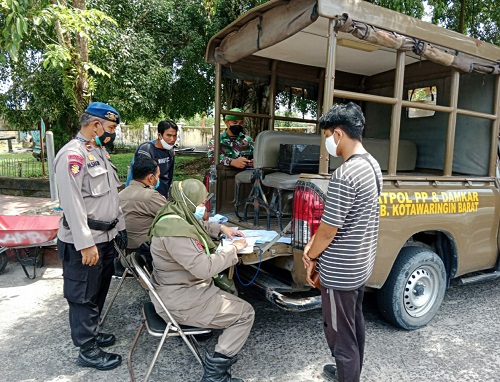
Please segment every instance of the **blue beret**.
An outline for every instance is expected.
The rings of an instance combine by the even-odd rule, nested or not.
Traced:
[[[113,122],[120,123],[120,116],[116,109],[105,103],[99,102],[92,102],[85,111],[85,113]]]

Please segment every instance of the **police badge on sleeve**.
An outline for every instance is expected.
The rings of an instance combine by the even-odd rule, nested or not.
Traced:
[[[69,155],[68,156],[68,167],[70,174],[74,177],[81,173],[83,165],[85,160],[82,156],[71,154]]]

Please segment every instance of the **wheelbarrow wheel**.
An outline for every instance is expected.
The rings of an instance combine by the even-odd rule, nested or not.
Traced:
[[[5,253],[1,253],[0,256],[0,275],[4,271],[7,265],[8,260],[7,258],[7,254]]]

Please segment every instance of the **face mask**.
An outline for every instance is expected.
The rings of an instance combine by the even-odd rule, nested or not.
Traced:
[[[156,189],[154,190],[158,189],[159,185],[160,187],[160,180],[158,177],[156,185],[152,187],[154,188],[152,189]]]
[[[237,136],[241,133],[243,132],[243,126],[241,125],[233,125],[229,127],[229,129],[233,135]]]
[[[196,219],[201,220],[205,214],[206,210],[206,207],[204,206],[197,206],[196,209],[197,210],[193,213]]]
[[[101,127],[103,127],[104,133],[100,136],[95,136],[94,139],[97,145],[102,146],[110,145],[114,142],[116,135],[115,133],[111,133],[107,132],[101,124]]]
[[[338,143],[335,143],[334,137],[333,133],[330,137],[326,138],[325,143],[326,148],[329,154],[335,157],[338,157],[337,151],[338,145],[340,142],[340,138]]]
[[[184,201],[184,204],[187,206],[186,200],[192,205],[195,207],[195,212],[192,214],[197,218],[195,219],[201,220],[203,217],[206,211],[206,207],[204,206],[197,206],[185,195],[183,191],[181,191],[181,195]]]
[[[173,145],[169,145],[169,144],[164,141],[166,140],[161,139],[160,142],[164,149],[169,150],[173,149],[174,147]]]

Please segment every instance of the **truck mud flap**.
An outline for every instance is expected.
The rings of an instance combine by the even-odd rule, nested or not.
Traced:
[[[261,269],[253,282],[250,286],[254,287],[261,293],[272,303],[282,309],[289,311],[294,311],[298,312],[321,308],[321,295],[312,295],[316,292],[311,290],[311,296],[303,296],[305,292],[300,292],[301,297],[294,297],[292,293],[295,290],[290,286],[276,279],[269,273]],[[238,272],[240,278],[248,282],[254,277],[257,267],[253,266],[249,266],[245,267],[239,267]]]

